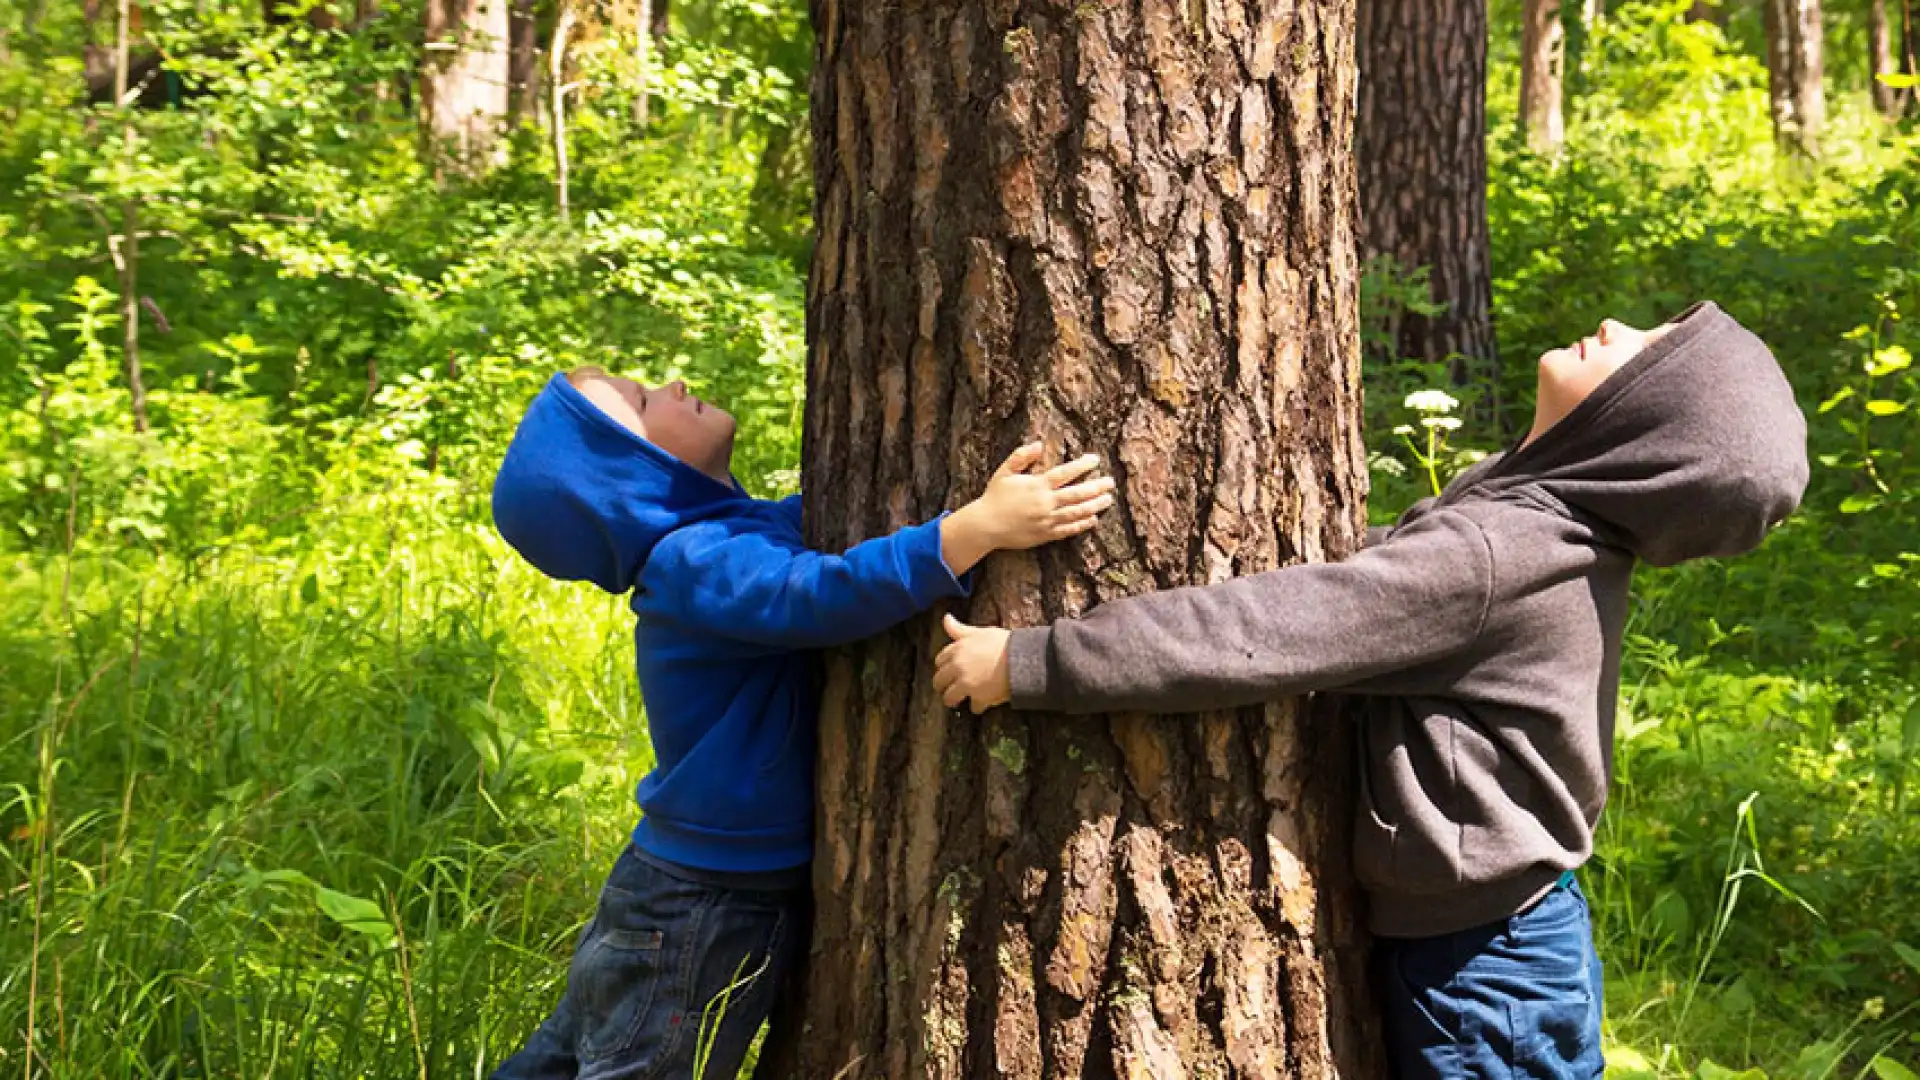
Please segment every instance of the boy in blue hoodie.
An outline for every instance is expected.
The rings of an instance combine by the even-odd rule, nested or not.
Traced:
[[[1041,447],[1025,445],[1005,461],[980,498],[949,514],[831,555],[810,551],[802,538],[800,496],[773,503],[749,497],[728,472],[735,421],[676,382],[653,389],[585,367],[553,378],[531,405],[511,442],[492,491],[495,524],[508,543],[544,575],[633,596],[637,663],[657,764],[636,790],[643,815],[600,896],[596,914],[578,942],[562,1002],[495,1078],[692,1078],[703,1047],[705,1077],[732,1077],[773,1002],[774,991],[806,945],[804,916],[812,848],[816,702],[812,673],[814,651],[879,633],[942,600],[967,595],[967,571],[994,550],[1027,548],[1086,532],[1112,501],[1112,485],[1089,456],[1034,474]]]

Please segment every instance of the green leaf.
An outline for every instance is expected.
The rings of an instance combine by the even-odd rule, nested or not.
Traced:
[[[1893,89],[1908,89],[1913,88],[1920,83],[1920,76],[1910,73],[1884,72],[1876,74],[1875,78],[1884,85]]]
[[[303,580],[300,587],[300,595],[302,602],[310,604],[316,602],[319,597],[319,592],[316,574],[309,573]]]
[[[1882,1080],[1920,1080],[1918,1076],[1910,1069],[1896,1061],[1883,1055],[1877,1055],[1869,1064],[1876,1075]]]
[[[1920,951],[1899,942],[1895,942],[1891,945],[1898,956],[1917,972],[1920,972]],[[1915,713],[1909,713],[1907,725],[1910,734],[1916,729]]]
[[[1829,1075],[1844,1049],[1837,1041],[1821,1040],[1804,1047],[1797,1056],[1791,1068],[1792,1074],[1812,1080]]]
[[[1736,1071],[1720,1065],[1710,1059],[1703,1059],[1695,1073],[1698,1080],[1767,1080],[1767,1074],[1759,1068],[1752,1068]]]
[[[1906,403],[1883,399],[1877,399],[1867,402],[1866,407],[1870,414],[1876,416],[1890,416],[1903,412],[1906,408]]]
[[[1719,995],[1719,1000],[1722,1010],[1731,1015],[1743,1015],[1752,1011],[1756,1002],[1744,974],[1729,984]]]
[[[1847,497],[1841,504],[1839,508],[1842,514],[1857,514],[1877,508],[1881,503],[1880,496],[1871,494],[1855,494]]]
[[[318,885],[315,891],[316,903],[323,913],[348,930],[377,939],[383,943],[392,942],[394,935],[393,927],[377,904],[369,900],[340,892]]]
[[[1650,912],[1653,929],[1660,937],[1669,937],[1677,941],[1685,940],[1691,933],[1693,926],[1691,910],[1684,896],[1676,890],[1670,888],[1661,891],[1655,899]]]
[[[1614,1044],[1606,1047],[1605,1054],[1607,1073],[1611,1076],[1628,1080],[1653,1080],[1658,1074],[1654,1065],[1645,1055],[1633,1047],[1622,1044]]]
[[[1816,411],[1820,414],[1825,414],[1854,395],[1855,391],[1853,387],[1844,387],[1823,402]]]

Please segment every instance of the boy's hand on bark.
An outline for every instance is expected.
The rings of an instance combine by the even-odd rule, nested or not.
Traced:
[[[1034,441],[1015,450],[992,476],[983,495],[943,518],[941,534],[943,553],[954,574],[963,573],[993,551],[1027,549],[1087,532],[1095,526],[1099,514],[1114,504],[1114,481],[1106,475],[1091,475],[1100,466],[1099,456],[1090,454],[1042,471],[1029,472],[1039,461],[1044,445]]]
[[[1113,505],[1114,480],[1106,475],[1093,475],[1100,465],[1099,455],[1089,454],[1039,472],[1029,472],[1038,461],[1043,450],[1041,443],[1031,443],[1016,450],[996,471],[982,496],[973,503],[996,550],[1021,550],[1078,535],[1093,528],[1100,513]]]
[[[1011,632],[1001,627],[976,627],[965,624],[950,614],[944,617],[944,626],[953,641],[936,656],[934,686],[948,707],[956,707],[971,698],[973,712],[977,715],[1010,699],[1008,648]]]

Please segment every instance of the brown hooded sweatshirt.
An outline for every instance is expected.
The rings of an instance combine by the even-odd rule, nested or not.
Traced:
[[[1343,563],[1298,566],[1208,586],[1170,590],[1103,604],[1083,618],[1013,632],[1009,655],[1012,703],[1017,708],[1079,712],[1214,710],[1323,690],[1354,696],[1363,776],[1355,835],[1356,871],[1370,894],[1374,932],[1395,938],[1437,935],[1505,918],[1542,896],[1561,873],[1587,860],[1610,778],[1621,641],[1634,559],[1662,566],[1749,551],[1797,506],[1808,479],[1804,419],[1777,363],[1762,342],[1710,302],[1694,305],[1564,419],[1527,446],[1478,463]]]

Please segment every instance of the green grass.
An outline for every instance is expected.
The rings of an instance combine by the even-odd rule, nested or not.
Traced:
[[[478,530],[445,527],[367,548],[367,520],[334,518],[298,556],[268,557],[236,549],[197,563],[140,556],[6,556],[0,569],[0,885],[0,1070],[25,1069],[29,1031],[37,1076],[471,1075],[508,1053],[557,1000],[571,943],[631,822],[629,784],[650,762],[630,671],[630,622],[619,602],[530,579]]]

